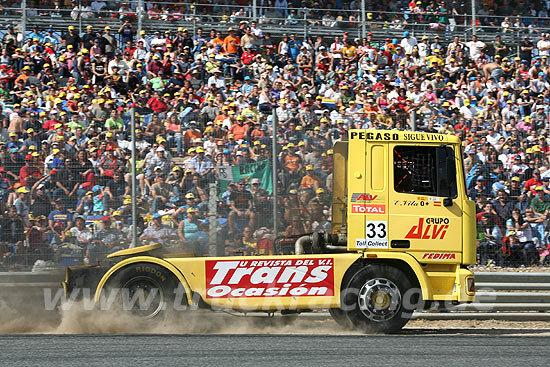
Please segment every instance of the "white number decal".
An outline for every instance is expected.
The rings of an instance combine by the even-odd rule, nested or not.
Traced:
[[[366,224],[366,238],[369,239],[376,239],[380,240],[383,239],[387,239],[387,221],[367,221]]]

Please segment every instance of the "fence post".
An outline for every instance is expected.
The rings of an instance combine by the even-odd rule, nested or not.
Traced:
[[[307,8],[304,7],[304,35],[303,39],[305,40],[307,37],[307,30],[308,12],[309,12]]]
[[[255,21],[257,21],[257,0],[253,0],[252,7],[252,19]]]
[[[82,16],[81,18],[82,12],[82,2],[83,1],[79,0],[78,11],[79,30],[79,35],[82,34]]]
[[[476,0],[471,0],[471,4],[472,24],[472,34],[475,35],[476,35],[477,32],[476,29],[477,16],[476,15]]]
[[[416,111],[417,110],[413,109],[410,114],[412,129],[412,131],[416,131],[417,125],[416,127],[417,120]]]
[[[193,18],[192,22],[193,30],[193,34],[196,34],[196,7],[193,5],[191,5],[192,9]]]
[[[27,13],[26,14],[27,7],[27,2],[26,0],[22,0],[21,4],[22,14],[21,24],[22,40],[24,43],[26,40],[26,33]]]
[[[278,235],[278,207],[277,209],[278,201],[278,188],[277,181],[278,183],[277,168],[277,136],[278,124],[276,110],[275,105],[272,111],[272,156],[273,162],[272,162],[273,200],[273,238],[276,239]]]
[[[361,33],[362,31],[361,38],[367,37],[366,36],[366,9],[365,0],[361,0],[361,24],[362,22]]]
[[[141,37],[140,36],[141,31],[143,27],[143,4],[143,0],[138,0],[137,11],[137,38]]]
[[[218,249],[217,242],[218,244],[217,233],[217,186],[216,182],[210,182],[209,185],[209,256],[213,257],[218,255]]]
[[[136,150],[135,127],[135,102],[133,102],[131,110],[131,144],[132,166],[131,186],[132,200],[132,248],[138,247],[137,224],[137,207],[136,203],[137,197],[136,167]]]
[[[516,50],[518,57],[520,54],[521,49],[520,42],[521,44],[520,34],[520,30],[518,26],[516,33],[517,31],[516,38],[516,42],[517,46]],[[511,38],[513,38],[512,36]]]

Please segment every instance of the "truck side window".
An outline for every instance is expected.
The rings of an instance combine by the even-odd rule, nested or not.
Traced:
[[[394,191],[401,193],[406,193],[445,197],[456,197],[457,193],[456,184],[456,171],[454,160],[453,149],[445,146],[438,147],[434,146],[396,146],[394,149]]]
[[[429,195],[436,196],[437,192],[437,186],[436,179],[437,175],[436,162],[436,147],[430,146],[396,146],[394,149],[394,184],[396,192],[405,193]]]

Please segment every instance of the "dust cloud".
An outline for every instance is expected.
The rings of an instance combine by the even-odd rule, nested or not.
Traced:
[[[262,314],[250,313],[245,316],[217,311],[202,310],[194,311],[181,311],[163,319],[142,320],[124,312],[92,310],[83,303],[74,303],[64,309],[67,304],[60,303],[57,309],[48,311],[44,305],[44,295],[41,300],[37,291],[0,288],[0,334],[102,334],[106,335],[121,334],[170,334],[175,335],[242,334],[298,335],[362,335],[362,332],[345,330],[328,317],[313,314],[309,314],[267,317]],[[405,335],[417,334],[432,335],[522,335],[536,332],[540,335],[550,335],[550,329],[547,321],[531,322],[525,321],[517,322],[501,320],[429,320],[417,319],[409,322],[403,331]]]
[[[105,311],[95,309],[91,310],[82,302],[71,303],[69,307],[61,302],[55,310],[46,310],[43,293],[43,289],[26,290],[13,289],[0,289],[0,334],[197,334],[294,334],[298,335],[311,334],[342,334],[351,335],[360,333],[343,329],[329,318],[300,315],[276,315],[268,318],[264,313],[230,314],[220,311],[213,312],[208,310],[184,311],[172,314],[168,317],[143,320],[125,312]]]

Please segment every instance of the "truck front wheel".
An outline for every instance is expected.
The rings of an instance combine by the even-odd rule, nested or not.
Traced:
[[[342,307],[353,326],[368,333],[393,333],[399,331],[409,320],[414,308],[405,298],[409,293],[412,287],[411,282],[401,270],[391,266],[376,264],[371,264],[359,270],[352,278],[342,293]]]
[[[114,292],[117,294],[105,298],[115,301],[114,306],[122,310],[142,319],[162,318],[173,311],[180,309],[185,309],[187,305],[187,300],[185,292],[182,286],[168,270],[160,265],[148,263],[136,263],[127,266],[119,271],[110,282],[106,291],[108,296]]]

